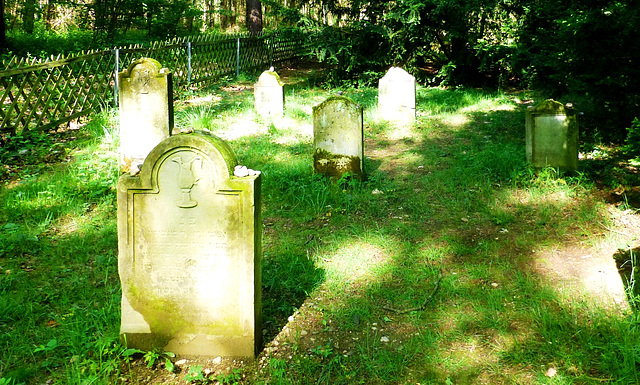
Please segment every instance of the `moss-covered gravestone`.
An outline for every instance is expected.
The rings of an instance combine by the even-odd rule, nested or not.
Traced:
[[[232,170],[236,165],[235,155],[226,143],[212,134],[198,133],[174,135],[163,141],[150,152],[139,175],[124,174],[118,182],[119,271],[122,287],[122,308],[121,335],[129,347],[145,350],[160,349],[185,356],[255,357],[261,346],[261,243],[260,174],[255,172],[243,177],[232,176]]]
[[[381,119],[400,124],[410,124],[415,121],[416,113],[416,82],[414,77],[401,68],[395,67],[391,67],[388,71],[379,81],[378,112]]]
[[[315,172],[335,178],[339,178],[349,172],[357,178],[362,178],[364,174],[363,162],[364,158],[363,133],[363,110],[361,106],[347,97],[337,96],[328,99],[313,108],[314,144],[315,151],[313,160]]]
[[[158,61],[150,58],[143,58],[133,62],[126,70],[118,74],[119,84],[120,114],[120,160],[122,172],[138,172],[140,166],[149,152],[159,143],[170,135],[173,128],[172,75],[168,69],[162,67]]]
[[[578,128],[577,115],[574,109],[552,100],[546,100],[533,107],[529,107],[526,112],[526,146],[527,160],[537,168],[543,168],[549,166],[566,171],[575,171],[578,167]]]
[[[257,83],[254,84],[254,88],[255,106],[256,112],[264,118],[272,117],[273,118],[282,117],[284,110],[284,100],[283,85],[277,73],[271,67],[271,69],[262,73],[259,78]]]

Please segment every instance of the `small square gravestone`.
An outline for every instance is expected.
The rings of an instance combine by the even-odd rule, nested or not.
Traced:
[[[576,111],[572,108],[554,100],[546,100],[533,107],[528,107],[526,111],[526,149],[527,159],[536,168],[543,168],[549,166],[565,171],[575,171],[578,167],[578,125]]]
[[[260,76],[257,83],[254,84],[255,108],[258,114],[264,118],[282,117],[284,110],[284,100],[283,85],[277,73],[271,67],[268,71],[264,71]]]
[[[314,146],[315,150],[313,159],[315,172],[334,178],[339,178],[349,172],[358,178],[364,177],[363,110],[361,106],[350,99],[341,95],[329,98],[320,104],[313,107]]]
[[[143,58],[133,62],[126,70],[118,74],[119,79],[120,121],[120,163],[122,172],[138,172],[140,166],[150,151],[160,142],[170,136],[173,128],[173,108],[172,73],[167,69],[162,67],[158,61],[150,58]]]
[[[119,272],[122,288],[122,305],[121,335],[127,346],[144,350],[160,349],[184,356],[254,357],[261,348],[261,223],[260,176],[258,172],[246,173],[244,177],[232,176],[232,169],[236,164],[235,156],[226,142],[212,135],[198,132],[173,136],[163,141],[150,152],[140,173],[136,176],[122,175],[118,183]]]
[[[416,112],[416,82],[414,77],[401,68],[395,67],[391,67],[388,71],[379,81],[378,112],[381,119],[401,124],[409,124],[415,122]]]

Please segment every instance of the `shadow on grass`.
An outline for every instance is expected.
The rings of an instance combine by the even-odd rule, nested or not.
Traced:
[[[422,95],[424,100],[437,105],[445,116],[429,114],[418,121],[416,136],[394,139],[384,136],[369,136],[369,149],[376,148],[368,181],[348,188],[320,182],[311,174],[309,154],[299,153],[296,172],[285,172],[292,164],[264,154],[293,153],[261,137],[262,149],[252,147],[244,162],[265,172],[265,218],[270,229],[264,256],[285,255],[309,270],[287,286],[308,282],[307,289],[320,285],[297,309],[309,322],[298,326],[299,335],[289,342],[301,349],[288,366],[287,379],[296,383],[403,383],[410,381],[429,383],[542,383],[554,381],[635,381],[637,353],[629,335],[637,335],[621,314],[600,309],[588,298],[576,299],[538,272],[536,251],[579,241],[584,233],[600,234],[599,224],[609,220],[600,203],[591,196],[592,182],[587,175],[570,176],[536,174],[526,165],[524,146],[524,105],[474,111],[480,91],[470,96],[462,91],[435,90]],[[389,309],[410,309],[422,304],[441,273],[443,277],[437,295],[420,310],[404,314]],[[320,191],[325,193],[320,205],[305,199]],[[289,329],[296,329],[296,322],[289,321]],[[291,243],[296,252],[287,255]]]

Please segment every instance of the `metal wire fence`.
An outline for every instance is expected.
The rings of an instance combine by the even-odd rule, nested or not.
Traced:
[[[237,74],[242,71],[271,66],[286,61],[295,60],[308,52],[309,42],[308,35],[298,29],[284,32],[272,32],[255,35],[242,34],[228,35],[207,35],[179,38],[164,42],[155,42],[147,46],[132,46],[107,50],[85,52],[67,57],[60,56],[40,61],[32,59],[13,59],[2,66],[4,70],[0,71],[0,140],[28,130],[47,130],[70,122],[93,111],[98,107],[118,103],[117,86],[117,74],[139,57],[152,57],[173,72],[174,86],[205,85],[223,76]]]

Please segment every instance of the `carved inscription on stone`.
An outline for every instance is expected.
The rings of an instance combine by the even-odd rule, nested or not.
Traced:
[[[171,160],[177,164],[179,168],[178,173],[178,184],[181,190],[182,194],[177,203],[178,207],[185,208],[195,207],[197,205],[197,201],[193,200],[191,196],[191,190],[195,184],[199,181],[202,173],[202,158],[198,155],[186,160],[181,156],[179,155],[172,158]]]
[[[150,68],[142,68],[137,71],[133,72],[133,76],[134,80],[133,84],[138,94],[149,94],[149,84],[151,77]]]
[[[234,251],[228,239],[240,239],[235,222],[240,220],[241,201],[239,191],[216,191],[212,176],[215,170],[203,155],[189,151],[178,151],[166,157],[158,172],[159,194],[134,194],[134,275],[143,277],[145,289],[172,306],[186,308],[194,321],[192,332],[198,332],[200,325],[210,329],[210,318],[225,313],[225,322],[239,322],[240,318],[235,305],[239,300],[237,287],[227,282],[227,277],[238,275],[238,265],[229,257]],[[227,213],[218,218],[214,213]],[[215,192],[206,199],[207,192]]]

